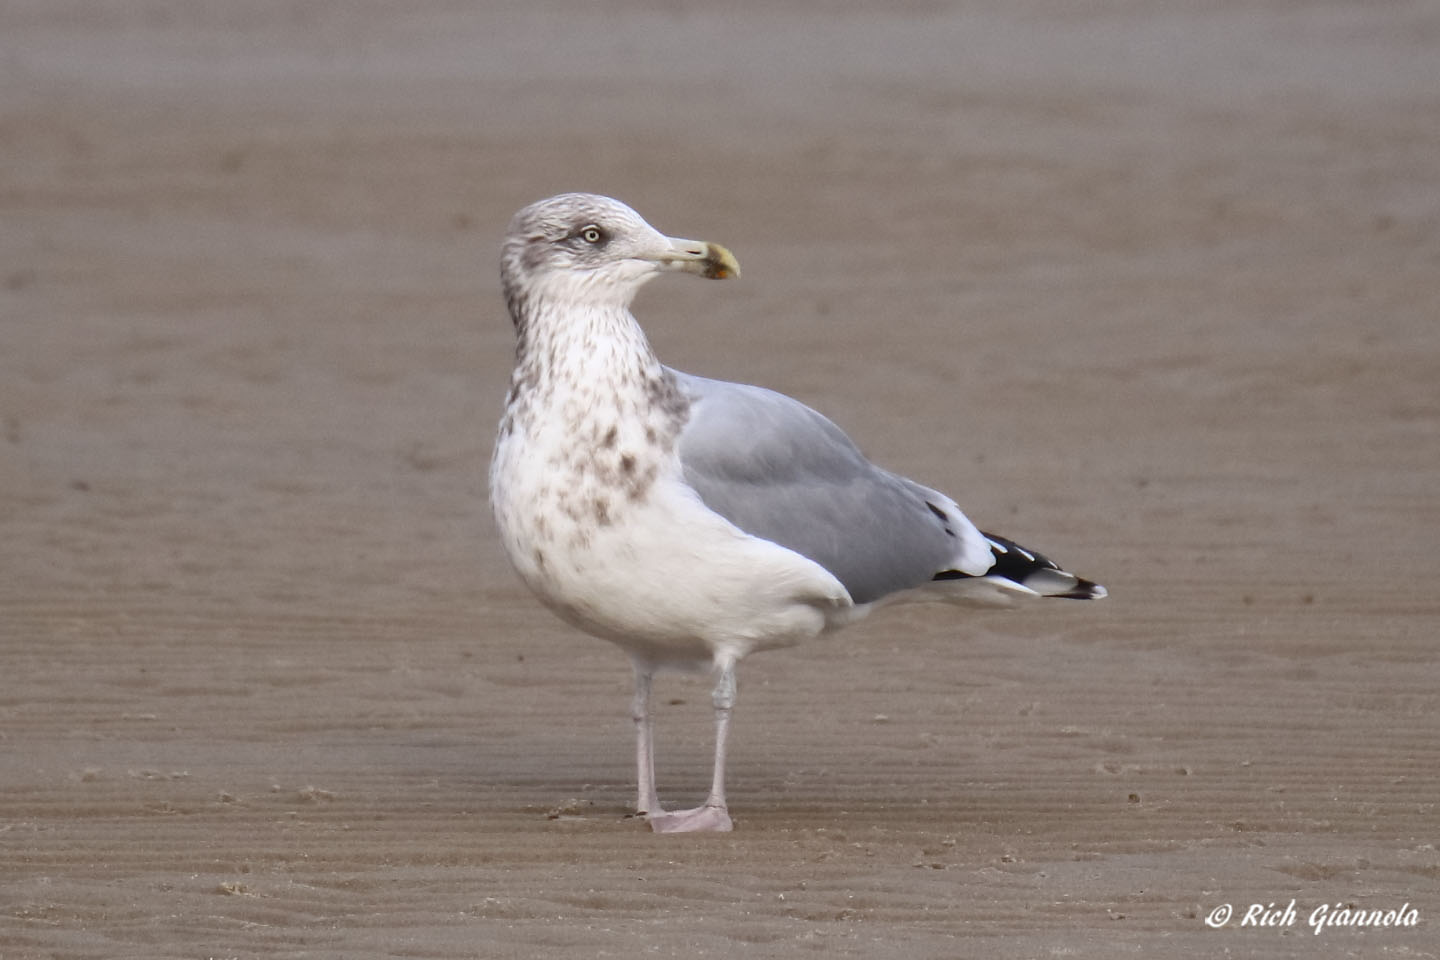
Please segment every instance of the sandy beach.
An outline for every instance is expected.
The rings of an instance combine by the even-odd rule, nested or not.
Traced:
[[[1440,519],[1440,10],[1430,3],[1065,2],[856,4],[549,3],[15,0],[0,18],[0,960],[563,957],[1440,957],[1440,603],[1433,584]],[[565,189],[616,195],[668,233],[725,243],[745,268],[737,283],[663,278],[635,306],[660,356],[679,369],[781,389],[836,419],[876,462],[951,493],[973,519],[1108,585],[1109,599],[979,614],[931,605],[893,609],[841,634],[742,664],[729,771],[733,835],[654,836],[634,817],[629,665],[619,650],[571,630],[537,605],[506,565],[486,503],[485,473],[514,348],[496,274],[499,242],[516,208]],[[668,675],[657,685],[660,794],[698,802],[709,780],[709,682]],[[1316,909],[1398,911],[1392,926],[1311,928]],[[1243,918],[1274,903],[1270,926]]]

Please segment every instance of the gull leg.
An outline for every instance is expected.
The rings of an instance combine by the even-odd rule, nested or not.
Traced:
[[[712,701],[715,712],[715,752],[711,790],[704,807],[717,809],[723,813],[726,811],[725,778],[726,751],[732,711],[736,698],[736,682],[733,664],[727,664],[722,669],[712,694]]]
[[[654,832],[726,832],[732,830],[732,822],[727,811],[724,786],[726,749],[732,711],[736,697],[736,682],[733,662],[723,662],[712,696],[715,713],[715,754],[711,790],[703,806],[689,810],[651,814],[648,818]]]
[[[636,727],[636,753],[638,793],[636,811],[641,816],[649,816],[663,812],[659,802],[655,782],[653,748],[653,720],[651,713],[653,667],[636,659],[634,663],[635,689],[632,705],[632,718]]]

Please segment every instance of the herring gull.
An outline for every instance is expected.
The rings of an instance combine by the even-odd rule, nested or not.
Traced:
[[[1031,597],[1102,598],[1107,591],[1010,540],[978,530],[950,497],[871,464],[836,425],[800,402],[770,390],[686,374],[663,366],[628,307],[641,286],[661,272],[686,272],[709,278],[739,276],[736,259],[723,245],[665,237],[627,206],[607,197],[571,192],[520,209],[510,224],[501,259],[503,291],[518,339],[515,363],[490,469],[492,507],[505,550],[524,583],[563,620],[622,648],[633,661],[638,809],[656,832],[730,830],[724,790],[726,743],[736,692],[735,664],[751,652],[788,646],[856,621],[884,602],[923,598],[982,604]],[[711,791],[700,808],[666,812],[657,799],[653,762],[652,677],[666,666],[714,670],[715,745]]]

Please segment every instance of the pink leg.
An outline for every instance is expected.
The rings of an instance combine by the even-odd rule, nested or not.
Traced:
[[[733,663],[722,663],[719,676],[712,694],[716,725],[714,766],[710,793],[703,806],[685,811],[664,812],[659,809],[658,803],[649,810],[647,818],[654,832],[729,832],[733,827],[727,810],[724,787],[726,747],[732,710],[736,697],[736,684]]]
[[[636,751],[638,794],[636,811],[639,815],[646,816],[661,811],[655,785],[653,751],[653,719],[651,715],[651,694],[654,668],[637,660],[634,664],[635,682],[635,692],[632,704],[632,715],[636,728]]]

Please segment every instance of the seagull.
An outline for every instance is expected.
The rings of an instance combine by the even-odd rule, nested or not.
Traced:
[[[731,831],[725,795],[726,746],[736,694],[736,664],[751,652],[786,647],[855,622],[877,607],[899,600],[938,599],[964,604],[1001,604],[1032,597],[1103,598],[1106,589],[1005,538],[978,530],[949,496],[873,465],[834,423],[796,400],[768,389],[689,375],[661,364],[629,307],[641,286],[661,273],[680,272],[716,279],[739,276],[737,259],[721,244],[666,237],[619,200],[569,192],[521,208],[510,223],[501,258],[502,289],[517,338],[515,361],[489,473],[491,504],[504,549],[522,581],[563,621],[620,647],[633,661],[638,810],[655,832]],[[653,753],[652,684],[657,670],[713,670],[714,761],[710,795],[695,809],[666,811],[657,798]]]

